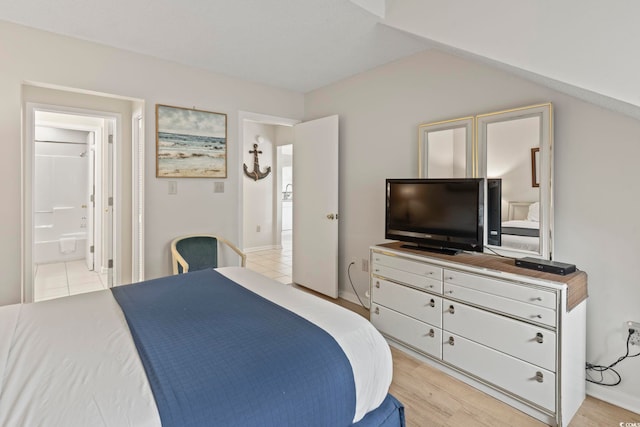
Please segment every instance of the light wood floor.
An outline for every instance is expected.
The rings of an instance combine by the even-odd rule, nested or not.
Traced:
[[[545,424],[474,388],[430,366],[423,362],[392,347],[394,371],[390,392],[405,405],[406,427],[443,426],[534,427],[543,427]],[[570,423],[570,427],[598,427],[609,426],[616,427],[623,423],[640,423],[640,415],[588,396]],[[360,306],[342,299],[334,300],[324,297],[369,319],[369,311]]]

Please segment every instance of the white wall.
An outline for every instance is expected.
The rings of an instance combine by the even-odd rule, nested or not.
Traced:
[[[271,173],[264,178],[256,181],[245,175],[242,179],[244,212],[244,236],[243,249],[273,248],[274,242],[274,232],[276,219],[274,213],[274,190],[276,173],[275,156],[275,147],[276,131],[275,126],[260,123],[245,121],[244,129],[243,154],[243,161],[247,166],[249,171],[254,171],[254,154],[248,153],[253,150],[253,145],[258,142],[256,137],[261,136],[261,141],[258,145],[258,150],[263,152],[259,156],[259,171],[263,172],[271,166]]]
[[[3,273],[0,289],[0,304],[20,302],[21,228],[21,87],[24,82],[37,82],[145,100],[145,128],[146,160],[145,269],[147,278],[159,277],[170,273],[169,241],[175,236],[199,232],[219,233],[237,241],[238,227],[240,161],[238,141],[238,110],[249,111],[281,117],[301,118],[303,110],[303,95],[248,82],[113,48],[32,29],[0,21],[0,125],[3,154],[0,158],[0,176],[6,185],[1,186],[0,227],[0,269]],[[178,179],[178,195],[168,195],[167,179],[155,179],[155,103],[228,113],[228,177],[225,181],[225,193],[214,195],[212,179]]]
[[[433,50],[416,55],[356,76],[307,94],[305,98],[305,121],[335,113],[340,115],[340,236],[339,245],[340,293],[347,296],[350,292],[346,268],[351,260],[367,259],[369,246],[384,241],[384,178],[417,177],[417,128],[419,124],[546,102],[554,103],[555,145],[555,260],[574,263],[589,274],[587,359],[595,363],[610,364],[625,352],[622,325],[625,320],[640,320],[639,251],[637,247],[640,240],[640,199],[634,194],[640,175],[637,165],[640,155],[640,122],[540,86],[493,68]],[[618,364],[624,382],[615,388],[588,385],[590,392],[640,412],[640,374],[636,358]],[[352,268],[353,281],[362,297],[368,288],[368,274]]]

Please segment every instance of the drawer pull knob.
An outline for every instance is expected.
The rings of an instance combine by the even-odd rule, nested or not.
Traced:
[[[450,276],[445,279],[449,280],[451,280],[455,279],[451,276]]]
[[[540,332],[539,331],[536,335],[536,341],[539,343],[543,343],[543,334]]]
[[[375,314],[379,314],[380,312],[379,307],[376,307],[375,312]]]
[[[376,281],[376,285],[375,286],[376,288],[380,288],[380,282],[378,281]]]
[[[380,270],[379,269],[375,269],[375,272],[379,272]]]
[[[448,341],[448,345],[449,344],[453,346],[454,344],[455,346],[454,337],[450,336]]]
[[[435,335],[435,333],[434,329],[430,329],[427,335],[427,336],[432,337],[436,336]]]
[[[430,271],[426,273],[429,275],[433,275],[435,273],[431,271]]]
[[[531,301],[542,301],[542,298],[540,297],[535,297],[531,298]]]
[[[434,299],[430,299],[429,306],[431,307],[435,307],[435,301]]]
[[[455,313],[455,309],[453,305],[450,305],[448,311],[450,314],[454,314]]]
[[[542,315],[538,314],[536,315],[532,315],[531,317],[533,318],[542,319]]]
[[[435,287],[433,286],[435,285],[431,284],[427,286],[428,288],[432,289]]]
[[[446,293],[451,294],[453,294],[454,291],[452,290],[447,290]]]
[[[535,378],[537,382],[542,383],[543,383],[544,380],[543,373],[539,371],[536,372],[536,376]]]

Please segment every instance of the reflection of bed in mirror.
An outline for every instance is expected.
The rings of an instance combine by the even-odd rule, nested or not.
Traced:
[[[539,202],[509,202],[507,220],[501,222],[501,230],[502,246],[514,249],[539,252],[539,230],[540,226],[539,217]]]

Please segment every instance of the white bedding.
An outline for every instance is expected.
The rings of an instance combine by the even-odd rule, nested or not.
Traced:
[[[160,426],[160,420],[152,393],[122,312],[110,291],[106,290],[32,304],[0,307],[0,426]],[[391,382],[392,366],[390,350],[384,339],[367,320],[356,314],[290,286],[279,283],[249,270],[237,267],[218,269],[224,275],[266,298],[296,313],[326,330],[339,344],[352,365],[356,390],[356,413],[353,421],[358,421],[366,413],[380,405],[387,393]]]
[[[530,251],[535,252],[539,252],[539,237],[531,236],[524,236],[505,234],[503,233],[501,237],[501,246],[509,248]],[[539,222],[524,220],[511,220],[502,222],[502,227],[512,227],[534,229],[539,229]]]

